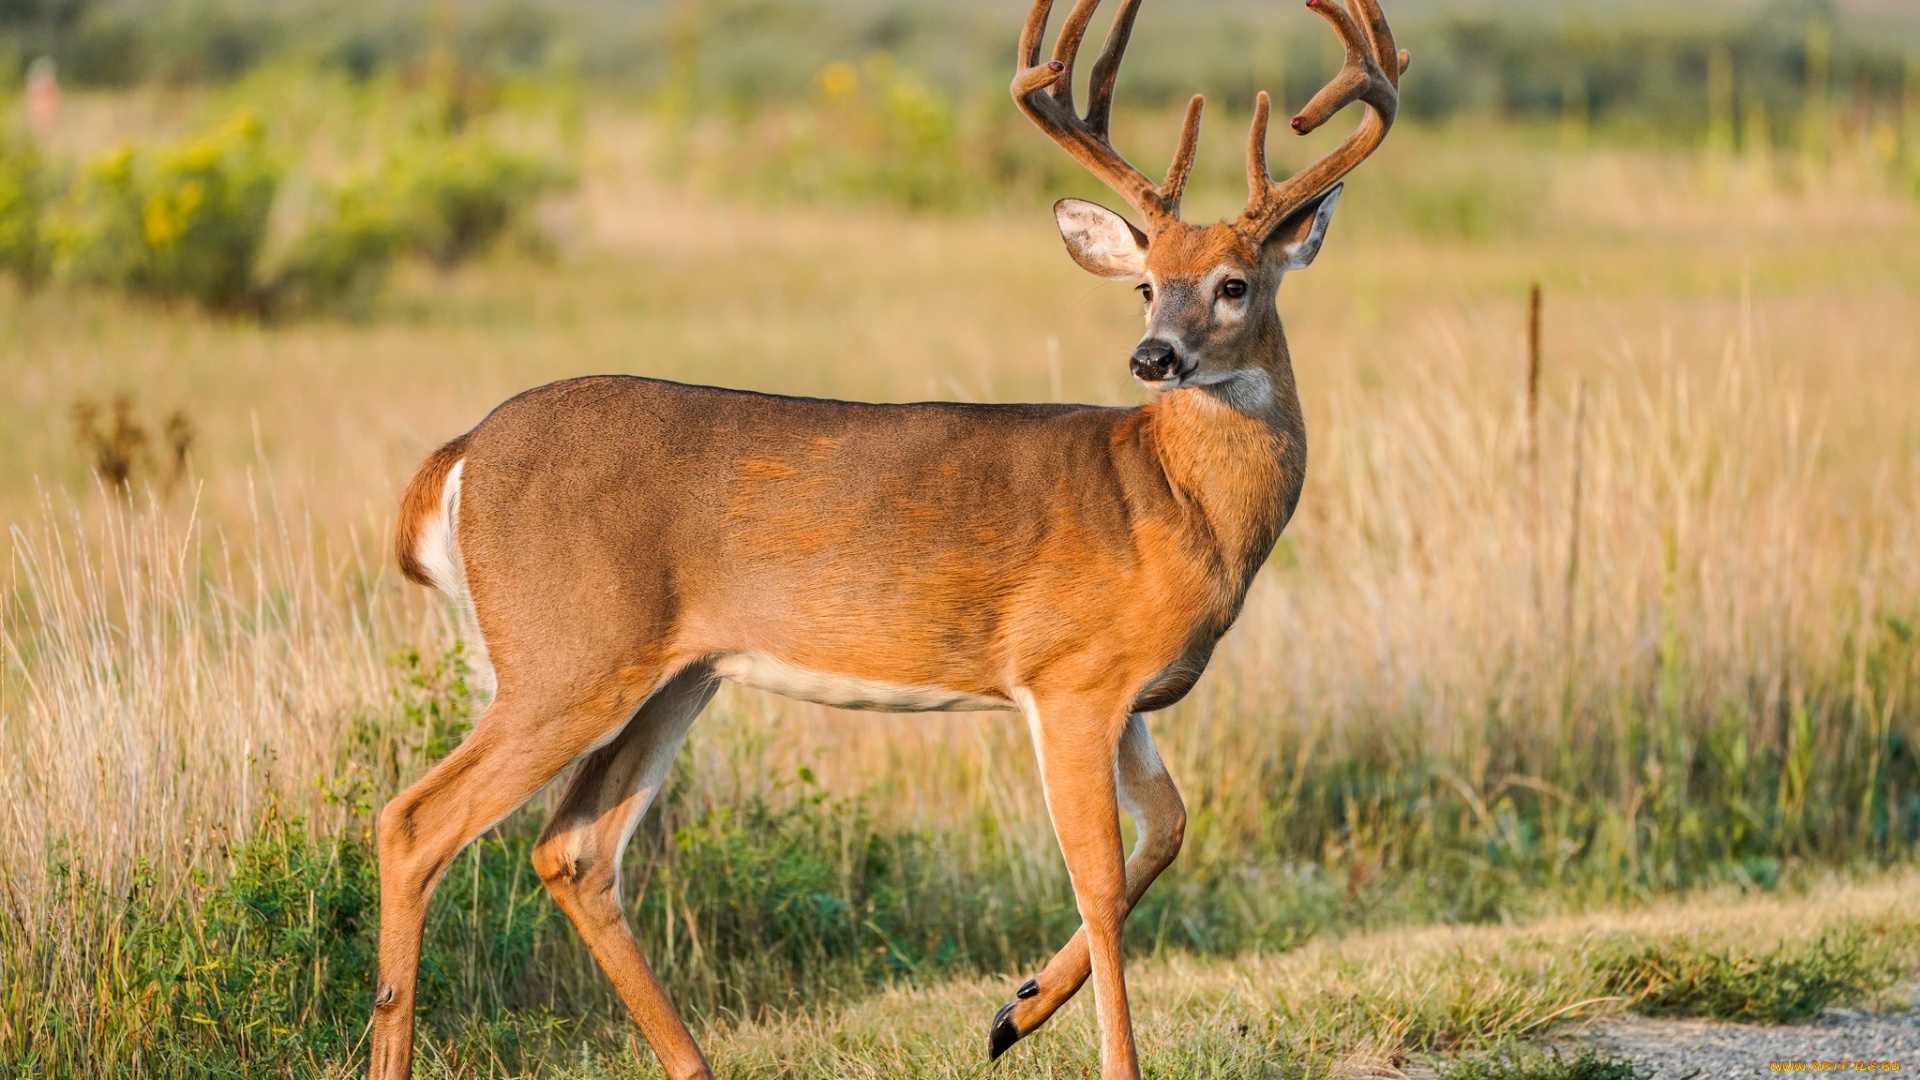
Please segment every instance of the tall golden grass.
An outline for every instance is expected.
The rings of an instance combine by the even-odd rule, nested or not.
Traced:
[[[7,846],[14,887],[29,896],[54,877],[48,860],[71,860],[123,891],[135,864],[146,862],[174,878],[201,864],[204,854],[246,836],[277,783],[295,791],[333,773],[342,756],[337,742],[354,711],[389,697],[391,672],[381,627],[392,599],[354,587],[365,566],[329,564],[325,552],[282,519],[249,522],[241,540],[189,514],[182,520],[154,506],[132,505],[102,491],[87,509],[65,496],[48,495],[38,514],[12,528],[11,600],[5,613],[7,766],[0,779],[9,806]]]

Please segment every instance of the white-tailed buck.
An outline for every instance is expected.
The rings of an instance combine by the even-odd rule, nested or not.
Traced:
[[[608,974],[670,1077],[709,1077],[708,1063],[645,963],[619,900],[621,851],[659,789],[678,747],[720,679],[831,706],[886,711],[1010,710],[1024,713],[1084,926],[990,1023],[992,1057],[1043,1024],[1092,974],[1106,1080],[1139,1076],[1121,959],[1123,919],[1181,846],[1185,811],[1141,716],[1180,701],[1199,677],[1296,506],[1307,462],[1304,424],[1275,297],[1283,276],[1315,258],[1345,175],[1377,147],[1392,124],[1405,63],[1376,0],[1307,0],[1345,44],[1345,68],[1291,123],[1304,134],[1356,100],[1367,107],[1358,129],[1323,160],[1276,184],[1264,164],[1269,98],[1258,97],[1248,151],[1250,202],[1236,219],[1202,227],[1179,221],[1180,198],[1195,157],[1202,101],[1193,98],[1168,177],[1156,186],[1115,152],[1108,134],[1115,79],[1140,2],[1123,0],[1091,78],[1086,116],[1073,107],[1074,61],[1099,0],[1077,0],[1048,62],[1041,59],[1051,0],[1035,0],[1022,32],[1012,95],[1029,118],[1134,207],[1145,231],[1094,203],[1063,199],[1054,210],[1071,257],[1098,276],[1141,282],[1147,328],[1130,368],[1158,396],[1138,409],[1061,405],[867,404],[788,398],[627,377],[569,379],[519,395],[428,458],[405,492],[395,543],[404,573],[469,605],[498,689],[469,738],[379,815],[381,927],[370,1071],[375,1080],[409,1076],[417,968],[428,895],[457,852],[569,766],[578,765],[533,855],[538,871]],[[1118,806],[1137,818],[1140,841],[1124,863]]]

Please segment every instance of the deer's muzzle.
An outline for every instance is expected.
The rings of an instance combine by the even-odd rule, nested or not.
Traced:
[[[1142,341],[1132,354],[1130,368],[1135,377],[1146,382],[1162,382],[1172,379],[1178,373],[1180,362],[1176,349],[1173,344],[1159,338],[1149,338]]]

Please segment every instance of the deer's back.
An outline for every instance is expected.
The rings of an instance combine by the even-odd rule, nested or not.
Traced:
[[[459,509],[460,546],[476,611],[503,676],[516,648],[559,655],[608,647],[665,647],[692,659],[780,643],[780,660],[809,670],[854,666],[870,675],[997,696],[1013,667],[1047,662],[1112,633],[1116,620],[1158,617],[1167,636],[1166,615],[1149,602],[1199,585],[1171,579],[1152,547],[1181,542],[1164,478],[1134,436],[1138,411],[1064,405],[866,404],[783,397],[625,377],[600,377],[551,384],[507,401],[467,437]]]

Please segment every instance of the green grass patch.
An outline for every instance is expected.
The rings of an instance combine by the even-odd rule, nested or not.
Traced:
[[[1546,1053],[1531,1051],[1473,1056],[1442,1065],[1438,1070],[1442,1080],[1651,1080],[1652,1071],[1642,1071],[1630,1061],[1611,1057],[1591,1048],[1582,1049],[1570,1057],[1564,1056],[1558,1048]]]
[[[1593,966],[1608,991],[1631,998],[1635,1011],[1655,1017],[1702,1017],[1731,1022],[1778,1024],[1812,1019],[1830,1006],[1860,1000],[1887,986],[1896,974],[1889,953],[1869,954],[1869,937],[1860,927],[1849,927],[1806,942],[1784,942],[1760,954],[1731,948],[1713,950],[1681,939],[1616,941],[1608,944]]]

